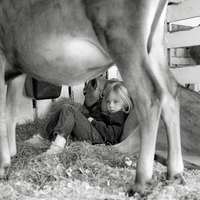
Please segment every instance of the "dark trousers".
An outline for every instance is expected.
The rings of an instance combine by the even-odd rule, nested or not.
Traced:
[[[71,105],[65,104],[59,108],[53,113],[44,126],[40,129],[39,133],[43,138],[48,139],[54,139],[57,134],[62,136],[66,138],[67,139],[70,135],[75,137],[77,139],[83,141],[83,140],[92,142],[94,144],[102,144],[103,140],[101,136],[95,128],[88,120],[78,109]]]

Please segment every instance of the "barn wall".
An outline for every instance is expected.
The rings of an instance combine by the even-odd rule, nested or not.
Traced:
[[[178,4],[173,4],[168,6],[167,17],[167,22],[168,30],[166,35],[167,39],[166,45],[168,50],[168,59],[170,68],[175,77],[180,84],[184,85],[188,84],[192,84],[192,88],[199,92],[200,88],[199,86],[200,80],[200,66],[195,64],[195,63],[189,54],[189,50],[191,46],[195,46],[200,45],[200,9],[199,11],[200,4],[200,0],[171,0]]]

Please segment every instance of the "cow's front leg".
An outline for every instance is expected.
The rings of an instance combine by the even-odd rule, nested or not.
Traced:
[[[21,75],[9,82],[7,86],[7,90],[6,107],[6,115],[7,131],[8,143],[9,145],[10,155],[13,156],[15,155],[17,151],[16,148],[16,132],[15,134],[17,115],[19,110],[19,106],[22,95],[22,92],[24,87],[25,75]]]
[[[5,64],[2,57],[0,57],[0,178],[4,178],[5,173],[6,175],[6,170],[10,164],[10,155],[8,143],[6,128],[6,94],[5,87],[4,70]]]

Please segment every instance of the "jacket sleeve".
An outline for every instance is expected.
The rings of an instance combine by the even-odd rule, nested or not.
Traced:
[[[127,115],[123,112],[119,112],[121,113],[116,113],[106,117],[107,118],[102,121],[94,120],[91,122],[93,126],[94,126],[105,141],[105,142],[109,143],[114,144],[118,143],[120,140],[121,135],[123,130],[123,126]]]

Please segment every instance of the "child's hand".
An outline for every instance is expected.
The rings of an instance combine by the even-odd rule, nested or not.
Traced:
[[[94,119],[91,117],[89,117],[88,120],[90,122]]]

